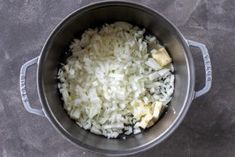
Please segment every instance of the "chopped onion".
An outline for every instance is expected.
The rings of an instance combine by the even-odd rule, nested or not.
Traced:
[[[164,107],[170,102],[174,89],[174,81],[175,77],[172,73],[174,70],[173,63],[163,67],[149,54],[149,46],[155,44],[159,44],[156,37],[149,35],[144,37],[145,29],[141,29],[125,22],[114,22],[116,23],[103,25],[100,30],[96,29],[88,29],[82,34],[81,39],[75,39],[70,46],[72,54],[61,67],[58,72],[58,77],[59,81],[58,87],[64,102],[64,107],[67,111],[70,117],[75,120],[79,126],[95,134],[103,135],[109,138],[116,138],[122,133],[128,135],[132,133],[137,134],[141,132],[140,127],[144,116],[153,114],[154,104],[158,100]],[[159,115],[154,116],[159,118]]]

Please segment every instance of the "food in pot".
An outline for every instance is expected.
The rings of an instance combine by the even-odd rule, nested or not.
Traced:
[[[150,35],[146,35],[145,30],[125,22],[116,22],[112,24],[104,24],[101,28],[89,29],[82,34],[81,39],[75,39],[70,46],[72,54],[66,61],[59,70],[58,75],[59,82],[58,87],[64,102],[64,107],[67,111],[70,117],[75,120],[79,126],[91,132],[99,135],[103,135],[109,138],[116,138],[121,134],[127,135],[140,133],[142,130],[150,127],[156,123],[170,101],[174,90],[174,78],[172,60],[164,46],[160,45],[155,36]]]

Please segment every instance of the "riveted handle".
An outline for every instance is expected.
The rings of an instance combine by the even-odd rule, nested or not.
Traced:
[[[34,114],[45,117],[45,114],[44,114],[42,109],[36,109],[31,107],[27,94],[26,87],[26,79],[27,69],[31,66],[37,63],[38,59],[38,57],[37,57],[33,59],[28,61],[22,65],[22,66],[20,70],[20,88],[21,98],[24,106],[27,111]]]
[[[204,44],[200,43],[195,41],[187,40],[187,44],[188,42],[189,46],[196,47],[200,49],[203,57],[204,66],[205,70],[205,85],[201,90],[197,91],[195,91],[195,95],[194,98],[197,98],[205,94],[211,89],[212,83],[212,68],[210,58],[208,51],[208,50]]]

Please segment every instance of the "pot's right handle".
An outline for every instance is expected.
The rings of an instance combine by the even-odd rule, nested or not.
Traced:
[[[200,97],[201,96],[207,93],[210,89],[212,85],[212,71],[210,57],[208,51],[208,50],[204,44],[197,42],[189,40],[187,40],[187,42],[189,45],[190,46],[196,47],[200,49],[203,57],[203,59],[205,70],[205,85],[201,90],[197,91],[195,91],[195,95],[194,98]]]
[[[34,114],[45,117],[45,116],[42,109],[38,109],[32,108],[29,102],[29,101],[26,90],[26,73],[28,68],[33,65],[37,63],[38,59],[38,57],[37,57],[33,59],[28,61],[22,65],[21,69],[20,70],[20,86],[21,98],[24,106],[27,111]]]

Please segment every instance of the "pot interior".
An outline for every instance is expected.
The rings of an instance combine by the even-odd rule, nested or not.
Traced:
[[[187,101],[189,96],[190,82],[190,70],[188,59],[190,56],[188,49],[185,45],[184,40],[177,30],[166,20],[161,15],[146,8],[135,4],[114,2],[107,2],[90,6],[74,13],[57,27],[48,40],[42,52],[39,63],[38,76],[38,86],[40,95],[44,110],[52,123],[59,131],[76,144],[89,149],[96,151],[110,154],[121,153],[131,153],[155,144],[161,141],[165,136],[167,132],[175,128],[174,124],[177,122],[178,117],[182,116],[188,105]],[[158,37],[161,43],[164,44],[172,57],[176,75],[175,90],[173,98],[165,115],[152,127],[137,135],[130,135],[125,140],[121,139],[108,139],[104,137],[95,135],[81,128],[72,120],[71,121],[63,107],[63,103],[60,98],[60,95],[57,88],[57,73],[61,63],[65,61],[65,52],[68,51],[68,47],[73,39],[79,37],[84,30],[91,27],[93,28],[101,25],[105,23],[110,23],[116,21],[125,21],[138,26],[141,28],[145,28],[150,33]]]

